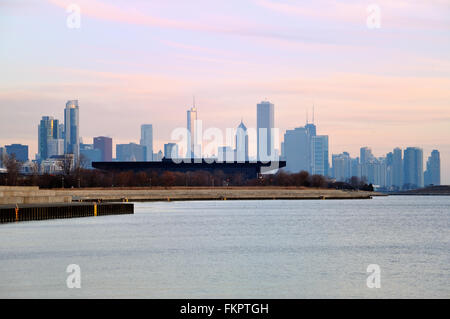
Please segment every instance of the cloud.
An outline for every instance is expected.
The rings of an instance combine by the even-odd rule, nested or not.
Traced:
[[[381,8],[382,28],[421,29],[450,30],[450,2],[446,0],[424,1],[400,1],[378,0],[372,2]],[[331,0],[314,1],[307,4],[302,2],[300,5],[297,1],[252,0],[255,5],[276,13],[280,13],[289,16],[302,17],[308,19],[314,19],[316,22],[321,21],[325,23],[338,23],[364,25],[368,16],[367,7],[370,3],[368,2],[350,2]]]

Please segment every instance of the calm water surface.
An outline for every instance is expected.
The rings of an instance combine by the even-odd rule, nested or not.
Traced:
[[[277,298],[423,298],[427,297],[450,298],[450,197],[409,197],[375,198],[371,200],[309,201],[221,201],[137,203],[135,215],[59,220],[0,225],[0,298],[7,298]],[[66,285],[66,266],[77,263],[81,268],[82,289],[68,289]],[[366,269],[369,264],[378,264],[381,268],[381,289],[369,289],[366,285]]]

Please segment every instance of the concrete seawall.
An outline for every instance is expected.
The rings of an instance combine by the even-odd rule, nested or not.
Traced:
[[[64,203],[72,203],[72,196],[70,195],[59,194],[54,190],[43,190],[33,186],[29,187],[16,187],[0,186],[0,205],[15,204],[41,204]]]
[[[104,202],[145,201],[181,201],[204,200],[296,200],[321,199],[369,199],[380,194],[372,192],[354,191],[346,191],[330,189],[321,189],[286,187],[173,187],[169,188],[157,187],[152,188],[123,188],[75,189],[55,190],[58,196],[72,196],[72,201],[100,201]]]
[[[30,221],[54,219],[76,218],[85,217],[91,217],[111,215],[134,214],[134,205],[127,203],[103,203],[99,204],[95,203],[72,203],[70,204],[47,204],[11,205],[0,205],[0,223],[7,223],[25,221]]]

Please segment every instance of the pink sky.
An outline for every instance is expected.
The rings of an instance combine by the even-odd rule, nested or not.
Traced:
[[[370,146],[378,157],[397,147],[418,146],[423,148],[426,158],[433,148],[441,151],[443,183],[450,184],[450,31],[450,1],[378,1],[382,17],[380,29],[368,29],[366,25],[366,5],[352,1],[315,1],[308,5],[298,1],[255,0],[218,2],[202,0],[192,1],[75,1],[53,0],[19,1],[5,0],[0,5],[0,35],[3,48],[0,52],[0,111],[0,145],[18,142],[29,144],[32,157],[37,151],[37,125],[42,115],[53,115],[63,121],[63,110],[66,100],[79,99],[81,111],[81,133],[85,142],[91,142],[92,136],[109,135],[117,142],[139,142],[139,126],[144,123],[154,124],[157,150],[169,141],[172,129],[185,125],[186,112],[195,94],[203,127],[236,127],[242,117],[248,127],[256,126],[256,103],[267,98],[275,104],[276,126],[283,131],[304,125],[306,109],[315,104],[319,133],[330,135],[330,153],[348,151],[355,157],[361,146]],[[67,29],[67,3],[77,3],[81,9],[81,29]]]

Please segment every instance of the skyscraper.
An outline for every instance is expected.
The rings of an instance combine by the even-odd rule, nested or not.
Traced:
[[[99,137],[94,137],[94,149],[99,149],[101,152],[101,161],[108,161],[106,162],[112,161],[112,138],[101,136]]]
[[[284,155],[286,162],[286,170],[292,173],[297,173],[301,171],[310,171],[311,165],[310,138],[305,127],[300,127],[293,130],[287,130],[284,136]]]
[[[341,154],[333,154],[332,159],[332,163],[333,177],[338,181],[344,182],[351,178],[352,176],[351,162],[351,158],[348,152],[345,152]]]
[[[319,175],[328,176],[329,164],[329,153],[328,136],[324,135],[320,135],[318,136],[314,136],[310,137],[311,139],[311,151],[312,155],[311,164],[311,173],[314,175]]]
[[[76,162],[79,157],[80,146],[79,143],[79,109],[78,100],[71,100],[66,103],[66,106],[64,116],[65,150],[65,154],[73,154]]]
[[[394,155],[393,157],[393,152],[389,152],[386,156],[386,162],[385,160],[386,166],[386,187],[391,188],[392,188],[394,183],[393,182],[394,179],[393,174],[394,172],[393,167],[394,159],[393,161]]]
[[[393,181],[393,186],[396,188],[401,189],[403,185],[403,165],[402,150],[399,148],[395,148],[393,151],[393,160],[392,167],[393,173],[392,171]]]
[[[58,141],[63,138],[60,134],[60,126],[59,121],[50,116],[43,116],[38,127],[38,152],[39,162],[47,159],[53,155],[62,155],[60,154],[55,154],[55,145],[60,145]],[[52,150],[49,155],[49,144],[51,144]]]
[[[179,158],[179,149],[177,144],[175,143],[166,143],[168,144],[164,144],[164,158],[167,159],[174,159]]]
[[[404,185],[403,186],[404,189],[412,189],[421,188],[424,186],[423,165],[423,150],[419,148],[415,147],[409,147],[404,151],[403,170],[404,176],[403,181]]]
[[[438,187],[441,183],[440,178],[441,173],[440,172],[440,154],[438,150],[433,150],[431,154],[428,158],[426,166],[426,170],[424,174],[424,182],[425,186],[433,185]]]
[[[274,148],[274,137],[273,133],[274,125],[274,104],[267,101],[263,101],[257,105],[257,157],[258,161],[266,161],[273,160],[275,155]]]
[[[48,153],[48,158],[52,158],[51,157],[64,155],[64,140],[62,139],[49,139],[47,143]]]
[[[20,162],[27,162],[29,158],[28,156],[29,150],[28,145],[17,144],[13,144],[11,145],[5,145],[6,152],[8,156],[15,156],[15,159]]]
[[[197,109],[194,102],[193,108],[192,106],[187,112],[187,129],[188,133],[187,148],[187,158],[201,158],[201,148],[200,141],[198,136],[200,132],[199,131],[199,123],[197,117]]]
[[[145,146],[146,148],[146,156],[145,161],[153,161],[153,128],[151,124],[145,124],[141,126],[141,134],[140,145]]]
[[[361,164],[365,164],[371,162],[374,158],[373,153],[372,155],[372,150],[368,147],[363,147],[361,148],[360,149],[360,162]]]
[[[236,151],[235,149],[236,157],[236,161],[241,162],[249,161],[249,145],[248,134],[247,129],[242,120],[238,127],[236,133]]]
[[[305,126],[305,128],[310,137],[313,137],[317,135],[317,128],[315,124],[313,123],[307,123]]]
[[[133,162],[141,161],[145,161],[146,153],[146,147],[144,146],[133,143],[128,143],[130,144],[117,144],[116,147],[116,157],[118,161]]]
[[[102,151],[99,149],[95,149],[93,144],[80,144],[80,165],[84,168],[88,169],[92,169],[92,162],[97,162],[102,161]]]

